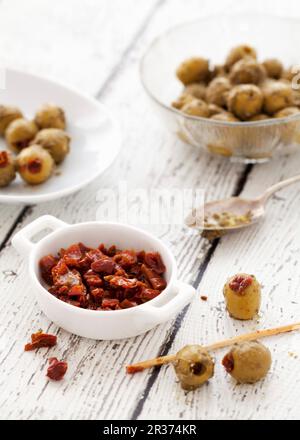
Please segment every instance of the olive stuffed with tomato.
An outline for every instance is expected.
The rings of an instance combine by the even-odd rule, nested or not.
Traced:
[[[284,109],[293,105],[293,93],[291,85],[287,83],[278,81],[268,80],[264,85],[262,89],[264,97],[264,111],[269,115],[273,115],[278,112]]]
[[[54,169],[54,161],[48,151],[44,149],[39,145],[33,145],[21,151],[17,157],[17,169],[22,179],[26,182],[31,185],[35,185],[40,184],[48,180],[52,174]]]
[[[207,59],[199,57],[195,57],[186,60],[180,64],[176,72],[178,78],[184,85],[188,85],[197,82],[206,81],[209,77],[210,73],[209,68],[209,63]]]
[[[261,287],[255,276],[242,273],[230,278],[226,283],[223,290],[227,309],[231,317],[241,320],[251,320],[258,314],[261,302]]]
[[[183,93],[185,95],[190,95],[198,99],[205,99],[206,87],[206,86],[203,82],[201,83],[193,83],[188,85],[184,88]]]
[[[16,175],[16,168],[15,161],[13,157],[10,152],[6,151],[0,151],[0,187],[5,187],[7,186],[15,179]]]
[[[214,374],[214,361],[206,349],[199,345],[187,345],[180,350],[176,355],[176,359],[173,364],[177,377],[179,380],[182,388],[187,391],[191,391],[197,389],[209,380]]]
[[[228,94],[227,99],[228,110],[241,120],[247,120],[258,114],[260,114],[263,106],[263,95],[261,90],[256,85],[250,84],[244,84],[242,85],[238,85],[232,88]]]
[[[4,135],[6,130],[10,123],[17,119],[22,118],[23,118],[22,112],[17,108],[16,107],[0,105],[0,135]]]
[[[283,66],[282,62],[280,60],[273,58],[272,59],[268,59],[266,60],[262,63],[266,71],[269,78],[278,79],[280,79],[283,74],[284,69]]]
[[[255,60],[257,59],[257,55],[256,50],[252,47],[248,45],[240,45],[231,49],[226,59],[225,65],[226,65],[227,70],[230,70],[235,64],[236,63],[242,59],[251,57]]]
[[[211,81],[206,90],[206,101],[211,104],[214,104],[220,107],[224,107],[226,103],[226,97],[229,91],[231,90],[232,86],[228,78],[219,76],[221,77],[217,77]]]
[[[253,84],[258,85],[264,81],[267,77],[267,73],[265,67],[257,62],[255,59],[250,57],[242,59],[235,64],[232,69],[229,76],[231,82],[236,85],[241,84]]]
[[[266,376],[270,369],[272,361],[270,350],[258,341],[251,341],[237,344],[229,351],[223,359],[222,363],[225,369],[237,382],[242,384],[247,383],[253,384],[262,379]]]
[[[38,131],[36,124],[32,121],[27,120],[23,118],[19,118],[10,123],[6,130],[5,134],[5,138],[8,146],[13,152],[18,153],[23,149],[29,146],[30,143],[36,135]]]
[[[39,131],[37,135],[32,142],[32,144],[39,145],[49,152],[52,157],[57,164],[61,163],[66,157],[70,150],[70,142],[71,138],[66,132],[61,129],[50,128]]]
[[[207,103],[200,99],[195,98],[190,102],[186,104],[182,107],[182,112],[183,112],[188,115],[193,116],[208,118],[210,114],[210,112]]]
[[[235,117],[232,113],[224,111],[218,113],[216,113],[211,116],[211,119],[222,122],[239,122],[239,119]]]
[[[55,128],[64,130],[66,127],[66,119],[64,110],[60,107],[56,105],[52,104],[45,104],[38,110],[35,116],[35,122],[40,129],[49,128]]]

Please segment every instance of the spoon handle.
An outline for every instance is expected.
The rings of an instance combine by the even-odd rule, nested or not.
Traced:
[[[263,195],[262,194],[261,199],[263,202],[267,202],[270,197],[278,191],[282,189],[299,181],[300,181],[300,175],[296,175],[298,176],[295,176],[286,180],[280,182],[274,185],[267,189]]]

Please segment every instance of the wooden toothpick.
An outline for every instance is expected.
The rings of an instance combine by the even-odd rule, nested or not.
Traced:
[[[209,345],[205,347],[208,351],[213,351],[227,347],[237,343],[256,340],[263,338],[277,335],[290,332],[295,331],[300,329],[300,322],[297,323],[275,328],[260,330],[254,332],[241,335],[228,339],[217,342]],[[160,366],[173,362],[176,358],[175,354],[159,357],[153,359],[140,362],[126,367],[127,374],[132,374],[143,371],[149,368]]]

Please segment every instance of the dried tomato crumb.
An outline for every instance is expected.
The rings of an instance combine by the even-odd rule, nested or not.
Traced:
[[[126,369],[127,374],[133,374],[144,371],[144,368],[143,367],[133,366],[127,366]]]
[[[49,367],[48,367],[46,376],[53,380],[57,381],[62,380],[67,370],[68,366],[67,362],[63,361],[58,361],[58,359],[54,357],[49,359]]]
[[[24,348],[25,351],[29,351],[37,349],[43,347],[53,347],[57,342],[57,337],[54,335],[43,333],[42,330],[41,330],[36,333],[31,335],[31,343],[27,343]]]
[[[222,363],[222,364],[227,372],[229,373],[233,370],[234,366],[234,361],[232,356],[231,353],[229,353],[223,358]]]
[[[202,296],[200,297],[202,301],[207,301],[208,299],[208,297],[206,296]]]
[[[230,281],[229,286],[232,290],[240,294],[242,294],[246,289],[248,287],[252,284],[253,280],[253,279],[251,276],[247,275],[237,275]]]

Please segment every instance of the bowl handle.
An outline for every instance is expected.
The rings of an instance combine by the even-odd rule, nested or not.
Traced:
[[[31,240],[35,235],[42,231],[49,228],[52,232],[67,225],[66,223],[60,220],[55,217],[48,215],[44,215],[35,220],[15,234],[12,240],[12,245],[20,254],[24,256],[28,255],[35,245]]]
[[[153,325],[157,325],[162,323],[170,319],[177,314],[187,305],[189,304],[195,295],[195,288],[189,284],[179,281],[178,280],[175,288],[177,292],[175,296],[171,300],[165,304],[161,306],[153,306],[149,304],[145,305],[143,309],[143,319],[151,321]]]

